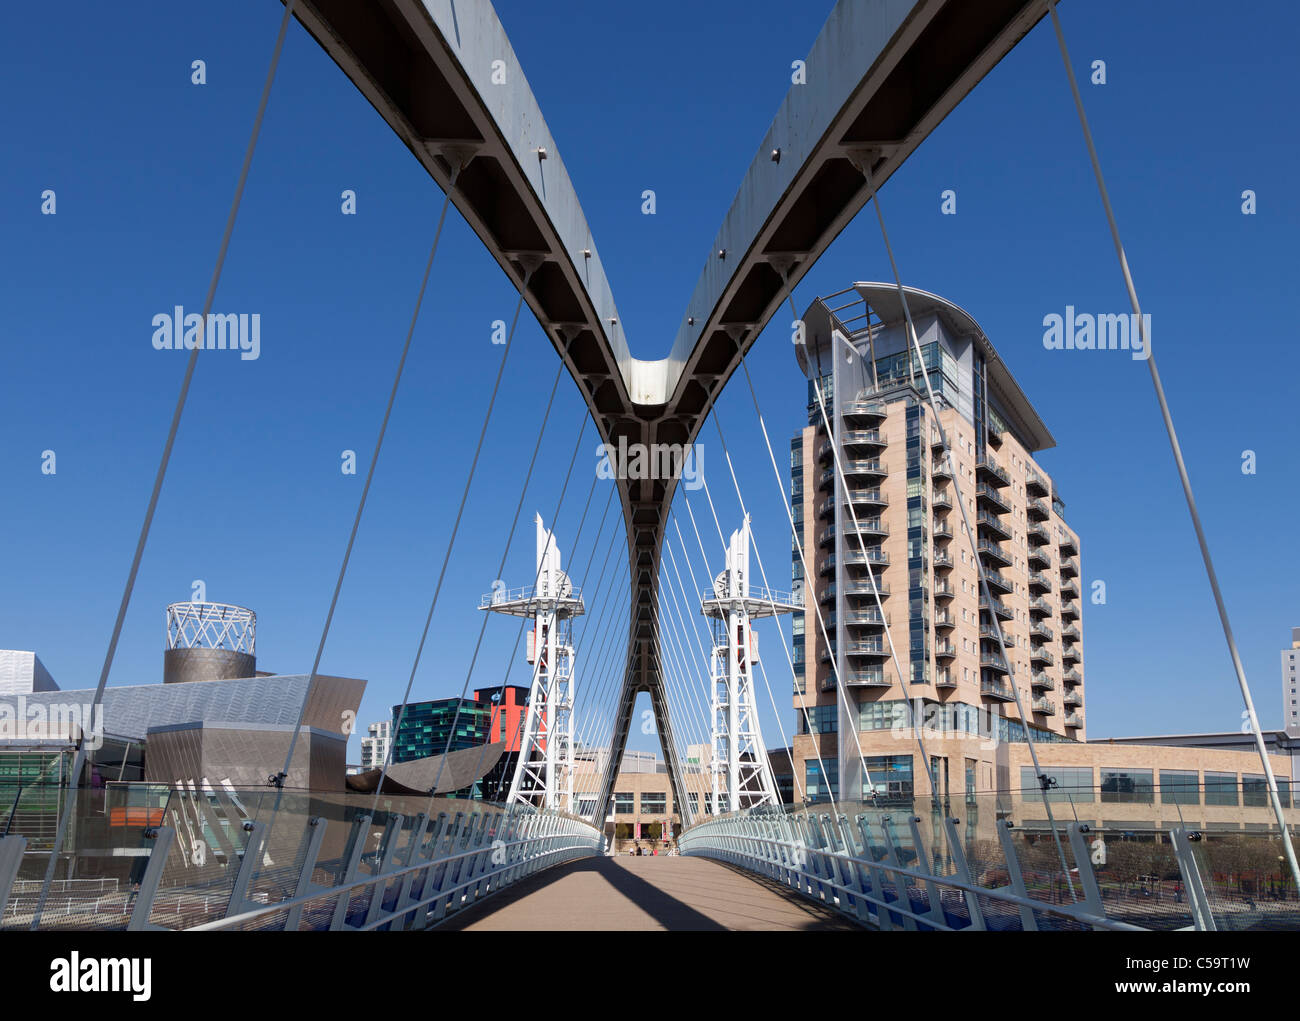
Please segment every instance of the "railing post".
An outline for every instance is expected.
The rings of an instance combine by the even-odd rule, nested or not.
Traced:
[[[1005,862],[1012,891],[1016,896],[1025,900],[1029,899],[1020,866],[1014,840],[1011,838],[1010,825],[1005,819],[999,819],[996,824],[999,840],[1003,850]],[[1024,931],[1037,931],[1038,927],[1035,915],[1030,907],[1022,903],[1019,907],[1019,913]]]
[[[0,919],[2,919],[11,893],[13,883],[19,870],[25,852],[27,841],[21,834],[0,838]]]
[[[1192,910],[1193,928],[1199,931],[1217,931],[1217,925],[1213,917],[1209,900],[1191,846],[1191,841],[1199,837],[1188,833],[1185,828],[1180,826],[1171,830],[1170,836],[1183,880],[1183,885],[1188,897],[1188,901]]]
[[[266,832],[265,824],[258,822],[245,822],[243,825],[248,834],[239,868],[223,917],[229,917],[240,913],[253,907],[246,897],[254,874],[261,861]]]
[[[896,872],[891,872],[890,876],[900,905],[905,907],[908,914],[899,914],[904,930],[915,931],[917,927],[915,919],[911,917],[912,906],[907,879]],[[896,845],[892,831],[892,818],[884,816],[880,823],[885,845],[887,862],[896,869],[902,868],[901,860],[897,852]]]
[[[928,876],[936,876],[936,872],[930,852],[923,839],[919,827],[920,816],[909,815],[909,826],[918,860],[917,864],[918,870]],[[931,908],[928,916],[935,925],[944,928],[948,927],[943,911],[942,900],[938,887],[930,878],[925,883]]]
[[[295,889],[294,898],[304,897],[313,886],[312,878],[323,841],[328,820],[320,817],[309,817],[308,822],[310,832],[303,862]],[[301,919],[302,905],[294,905],[287,913],[283,931],[297,931]]]
[[[1092,915],[1105,918],[1106,913],[1084,835],[1089,831],[1088,827],[1075,821],[1068,824],[1067,830],[1074,858],[1084,894],[1083,904]],[[1094,925],[1094,929],[1103,928]]]
[[[949,850],[958,879],[964,883],[975,886],[956,827],[956,820],[945,816],[944,824]],[[982,911],[977,894],[966,890],[965,897],[973,931],[982,931],[986,928]]]
[[[448,824],[448,814],[440,811],[428,843],[428,851],[426,858],[428,866],[423,872],[423,878],[417,900],[424,905],[418,912],[409,927],[415,930],[423,930],[428,923],[430,907],[427,901],[439,887],[442,875],[446,872],[446,866],[439,863],[439,849]]]
[[[153,903],[167,857],[175,837],[175,830],[169,827],[160,827],[155,831],[154,842],[136,899],[128,926],[128,931],[139,931],[162,928],[150,924],[149,919]]]
[[[339,885],[344,887],[354,881],[364,852],[372,816],[366,813],[354,821],[351,846],[349,850],[348,858]],[[345,926],[347,910],[352,894],[352,890],[345,890],[336,898],[329,928],[333,931],[338,931]]]
[[[419,812],[414,818],[409,840],[400,857],[401,864],[405,867],[416,864],[422,860],[424,838],[429,822],[427,814]],[[418,871],[407,871],[400,885],[394,907],[395,913],[415,902],[415,898],[412,894],[413,886],[420,874]],[[399,929],[409,928],[410,918],[395,914],[392,924]]]

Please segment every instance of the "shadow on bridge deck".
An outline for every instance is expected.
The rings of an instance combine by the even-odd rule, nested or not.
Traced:
[[[762,879],[720,863],[697,857],[590,857],[554,867],[447,920],[438,928],[448,930],[841,930],[857,928],[834,913]]]

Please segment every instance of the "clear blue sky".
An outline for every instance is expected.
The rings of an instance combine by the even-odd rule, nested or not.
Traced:
[[[16,6],[0,41],[4,158],[0,163],[0,365],[0,647],[35,649],[64,688],[94,686],[182,372],[184,356],[151,348],[151,317],[176,305],[200,309],[282,8],[270,0],[211,5],[137,2],[125,7],[73,1],[58,10]],[[363,477],[340,474],[343,448],[368,459],[443,196],[345,77],[296,23],[291,29],[215,309],[262,314],[261,358],[202,357],[110,683],[160,680],[164,606],[204,579],[208,598],[256,608],[262,669],[308,670]],[[1298,620],[1293,315],[1295,252],[1294,4],[1268,3],[1238,14],[1216,3],[1064,3],[1061,10],[1077,68],[1104,58],[1109,83],[1083,89],[1239,640],[1265,726],[1280,724],[1279,652]],[[1106,581],[1108,601],[1083,607],[1090,735],[1237,729],[1241,706],[1144,365],[1119,355],[1043,350],[1042,316],[1065,309],[1126,311],[1125,298],[1049,24],[1041,23],[947,120],[884,189],[883,204],[905,281],[955,299],[979,320],[1059,441],[1040,459],[1057,480],[1082,543],[1084,582]],[[645,359],[665,354],[719,222],[830,3],[510,3],[498,7],[585,207],[634,352]],[[510,317],[515,291],[463,223],[451,215],[322,670],[370,680],[361,722],[384,717],[403,689],[501,349],[489,342],[491,320]],[[539,326],[524,316],[413,697],[441,697],[461,690],[479,625],[478,596],[491,587],[556,362]],[[732,386],[719,405],[773,584],[788,584],[788,531],[746,391]],[[519,585],[532,580],[532,512],[551,514],[582,417],[582,403],[564,377],[504,579]],[[757,345],[751,360],[779,457],[803,418],[805,388],[780,322]],[[798,288],[796,303],[889,273],[873,214],[863,212]],[[589,428],[559,523],[567,557],[595,465]],[[471,686],[500,683],[516,631],[494,620]],[[739,516],[712,426],[705,431],[706,468],[726,526]],[[774,634],[763,645],[787,729],[789,675]],[[356,189],[360,215],[340,215],[341,190]],[[957,191],[958,215],[940,216],[940,192]],[[597,517],[591,518],[573,565],[586,563]],[[642,189],[657,191],[658,215],[640,215]],[[57,191],[57,215],[39,215],[42,190]],[[191,60],[206,60],[208,85],[190,84]],[[1258,215],[1239,212],[1245,188],[1258,192]],[[40,473],[43,450],[57,452],[57,476]],[[1257,475],[1241,473],[1244,449],[1257,452]]]

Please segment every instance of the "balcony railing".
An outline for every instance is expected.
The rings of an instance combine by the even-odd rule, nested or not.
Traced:
[[[997,560],[1004,565],[1010,565],[1012,562],[1012,557],[1004,548],[1000,543],[987,539],[980,539],[978,542],[978,550],[979,552]]]
[[[1000,681],[986,678],[981,680],[980,691],[983,696],[994,698],[1004,701],[1014,701],[1015,696],[1010,686]]]
[[[1048,674],[1042,671],[1036,671],[1031,676],[1032,687],[1044,690],[1055,690],[1056,686],[1055,680]]]
[[[1084,725],[1083,717],[1077,713],[1068,713],[1065,718],[1065,725],[1070,728],[1081,729]]]
[[[1055,715],[1056,711],[1055,703],[1046,698],[1036,698],[1032,700],[1032,708],[1035,713],[1046,715]]]
[[[1040,546],[1050,544],[1050,535],[1046,528],[1040,525],[1031,525],[1027,527],[1027,540],[1031,546]]]
[[[1031,469],[1027,469],[1026,474],[1026,487],[1027,491],[1041,497],[1049,496],[1050,492],[1050,485],[1045,477]]]
[[[1047,503],[1042,500],[1036,499],[1028,499],[1026,506],[1029,520],[1044,521],[1048,519],[1049,515],[1049,511]]]
[[[996,517],[986,511],[980,511],[977,516],[978,527],[985,528],[1004,539],[1009,538],[1011,534],[1008,528]]]
[[[1050,642],[1054,636],[1052,629],[1041,622],[1035,622],[1031,624],[1030,631],[1031,635]]]
[[[1010,486],[1009,478],[1003,469],[991,457],[987,456],[977,463],[977,474],[981,473],[992,481],[994,485],[1001,487]]]
[[[957,653],[956,647],[951,641],[936,642],[935,651],[936,659],[950,659],[955,657]]]
[[[1014,619],[1014,612],[999,600],[995,599],[986,600],[982,598],[980,602],[980,610],[994,613],[1000,618],[1006,620]]]
[[[981,667],[1003,673],[1010,673],[1009,668],[1005,659],[999,654],[988,652],[981,653],[980,662]]]
[[[1063,577],[1072,576],[1076,576],[1080,573],[1077,559],[1067,557],[1061,560],[1060,568],[1060,572]]]
[[[1072,669],[1067,671],[1063,675],[1063,681],[1067,684],[1077,684],[1082,683],[1083,679],[1081,674],[1076,670]]]
[[[997,489],[984,483],[979,483],[976,490],[977,500],[993,505],[1001,513],[1007,513],[1010,509],[1010,505],[1001,495]]]

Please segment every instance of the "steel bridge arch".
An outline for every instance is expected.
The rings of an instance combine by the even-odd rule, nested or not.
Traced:
[[[666,358],[652,362],[631,358],[610,286],[564,162],[501,23],[489,0],[297,0],[294,15],[380,114],[453,203],[516,286],[570,372],[605,443],[692,444],[720,392],[785,297],[868,200],[864,168],[878,189],[961,100],[1048,12],[1040,0],[838,0],[806,58],[807,83],[792,85],[756,153],[717,234]],[[621,479],[617,481],[626,530],[631,579],[628,661],[609,752],[621,762],[636,695],[649,693],[676,804],[687,807],[652,628],[664,531],[675,481]],[[616,771],[611,769],[597,806],[597,820],[607,813]]]

